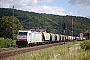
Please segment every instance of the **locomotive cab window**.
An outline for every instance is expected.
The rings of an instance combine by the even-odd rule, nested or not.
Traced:
[[[27,35],[27,32],[19,32],[18,35]]]

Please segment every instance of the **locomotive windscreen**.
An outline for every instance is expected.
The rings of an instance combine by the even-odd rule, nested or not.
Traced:
[[[19,32],[18,35],[27,35],[27,32]]]

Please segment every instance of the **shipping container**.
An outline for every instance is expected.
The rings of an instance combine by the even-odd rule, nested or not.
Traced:
[[[51,37],[51,41],[56,41],[56,35],[52,33],[50,33]]]
[[[59,41],[60,41],[60,35],[58,34],[56,34],[56,40]]]
[[[44,37],[43,35],[44,38],[44,41],[50,41],[50,34],[46,32],[43,32]]]
[[[60,41],[64,41],[65,37],[65,35],[60,35]]]

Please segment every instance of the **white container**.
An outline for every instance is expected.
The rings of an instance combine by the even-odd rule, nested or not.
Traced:
[[[58,34],[56,34],[57,40],[58,42],[60,39],[60,35]]]
[[[50,34],[46,32],[43,32],[43,33],[45,40],[46,41],[50,41]]]

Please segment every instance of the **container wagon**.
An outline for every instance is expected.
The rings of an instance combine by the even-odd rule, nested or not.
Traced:
[[[56,34],[50,33],[50,38],[51,42],[56,42],[57,38]]]
[[[43,33],[43,39],[45,43],[50,43],[51,41],[50,37],[50,33],[45,32],[41,32]]]
[[[60,40],[62,43],[65,39],[65,35],[61,35],[60,33]]]
[[[56,41],[59,42],[60,42],[60,35],[58,34],[56,34]]]

